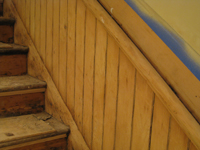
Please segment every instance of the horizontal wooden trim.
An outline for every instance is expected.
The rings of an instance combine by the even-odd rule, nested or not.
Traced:
[[[9,96],[14,95],[27,94],[32,93],[45,92],[46,88],[38,88],[40,89],[36,89],[24,90],[17,91],[5,92],[0,93],[0,96]]]
[[[68,137],[67,136],[66,134],[62,134],[62,135],[55,136],[47,138],[42,139],[29,142],[24,143],[11,146],[9,146],[1,149],[4,150],[8,150],[16,148],[18,148],[31,145],[45,142],[54,140],[64,138]]]
[[[154,91],[156,95],[157,95],[168,110],[182,128],[187,135],[196,146],[196,147],[200,149],[200,134],[199,136],[200,131],[200,127],[198,123],[177,97],[171,89],[162,78],[148,61],[139,50],[132,42],[119,26],[116,23],[97,1],[93,0],[83,0],[86,5],[103,24],[107,29],[108,31],[118,43],[119,45],[122,49],[125,54],[131,62],[140,73],[147,81],[149,85]]]

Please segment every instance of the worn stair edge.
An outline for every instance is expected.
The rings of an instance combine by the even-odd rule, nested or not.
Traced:
[[[28,75],[24,75],[20,76],[12,76],[0,77],[0,93],[3,92],[8,92],[15,91],[26,90],[40,88],[46,88],[46,82],[40,80],[35,78]]]
[[[69,127],[58,121],[46,112],[42,112],[42,113],[28,115],[13,117],[4,118],[0,118],[0,123],[1,129],[5,128],[4,131],[0,129],[0,135],[1,139],[0,144],[0,148],[19,144],[29,142],[46,138],[64,134],[68,135],[70,131]],[[5,129],[6,131],[9,125],[9,120],[12,124],[14,120],[14,122],[18,122],[17,119],[21,121],[22,120],[24,119],[24,123],[23,121],[18,123],[18,124],[15,123],[15,125],[10,125],[13,129],[8,129],[10,133],[4,133]],[[11,136],[6,139],[2,139],[7,136]],[[5,120],[8,120],[6,124]],[[26,134],[24,132],[30,132]],[[4,125],[8,125],[4,127],[3,128]],[[39,130],[37,131],[32,131],[34,130]],[[35,133],[30,133],[32,132],[37,132]],[[20,130],[18,129],[21,128]],[[44,129],[45,131],[42,130]],[[18,134],[20,135],[15,135]]]
[[[27,54],[29,50],[30,49],[26,46],[19,45],[15,44],[1,43],[0,44],[0,55],[7,55],[22,54]],[[1,49],[1,44],[4,45],[2,44],[10,45],[10,47],[2,47]]]
[[[0,17],[0,25],[14,25],[15,21],[15,19],[13,18]]]

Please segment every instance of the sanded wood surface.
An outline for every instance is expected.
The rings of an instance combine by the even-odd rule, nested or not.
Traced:
[[[16,76],[4,77],[0,77],[0,92],[4,92],[20,90],[30,89],[41,88],[46,87],[46,83],[45,82],[38,79],[32,77],[28,75],[24,75],[22,76]]]
[[[44,111],[44,103],[45,105],[44,99],[45,101],[44,93],[30,93],[32,94],[27,94],[8,96],[1,96],[0,99],[0,115],[1,117],[22,115],[33,113],[36,113]]]
[[[3,55],[1,54],[5,55],[20,54],[27,54],[28,52],[28,47],[20,45],[15,44],[11,44],[3,43],[1,41],[0,46],[0,54]]]
[[[16,144],[22,143],[23,142],[27,142],[40,139],[47,137],[48,137],[61,134],[68,134],[69,132],[69,127],[56,120],[50,115],[44,112],[42,113],[31,115],[27,115],[14,117],[2,118],[0,120],[0,147],[10,146]]]
[[[3,3],[0,3],[0,16],[3,16]]]
[[[0,55],[0,76],[11,76],[22,75],[26,74],[27,70],[27,58],[25,54],[21,55],[22,54],[18,55]]]

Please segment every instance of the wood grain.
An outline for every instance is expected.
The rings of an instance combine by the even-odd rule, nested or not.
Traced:
[[[14,29],[13,25],[0,25],[0,42],[11,43],[15,42],[14,41]]]
[[[62,119],[65,124],[69,124],[71,132],[71,134],[70,138],[72,142],[74,149],[82,149],[86,150],[88,149],[87,145],[84,140],[77,127],[76,123],[75,123],[71,114],[62,99],[50,75],[42,61],[29,35],[26,30],[26,29],[21,20],[11,0],[7,0],[5,4],[6,4],[5,8],[7,15],[13,14],[18,21],[15,25],[15,42],[19,44],[28,45],[30,50],[29,52],[28,63],[29,68],[28,73],[35,77],[37,77],[46,81],[48,85],[46,93],[46,98],[45,100],[49,103],[47,110],[53,114],[56,114],[57,119]]]
[[[44,102],[45,98],[44,97],[44,93],[33,93],[29,94],[23,94],[10,96],[6,96],[0,97],[0,115],[1,117],[14,116],[23,115],[27,114],[36,113],[44,111]]]
[[[85,43],[85,53],[84,72],[84,88],[83,111],[83,135],[85,138],[90,148],[91,148],[92,136],[92,130],[93,120],[92,116],[93,112],[94,88],[94,68],[95,50],[96,36],[95,38],[96,32],[96,20],[95,18],[89,10],[87,8],[86,12],[86,16]]]
[[[117,150],[126,149],[130,149],[132,130],[133,107],[134,98],[135,82],[135,69],[130,62],[126,57],[122,51],[120,51],[120,55],[119,72],[119,87],[118,96],[117,113],[116,130],[115,145],[115,149]]]
[[[164,106],[158,98],[159,97],[155,96],[154,110],[153,115],[152,129],[151,138],[150,149],[153,150],[167,150],[168,146],[167,144],[168,144],[169,127],[170,123],[170,115],[166,108]],[[158,143],[159,140],[159,145]]]
[[[115,135],[115,130],[116,116],[118,88],[118,83],[119,59],[119,48],[112,37],[108,35],[108,39],[107,56],[106,82],[105,99],[105,111],[104,118],[103,145],[102,145],[104,150],[109,150],[114,149]]]
[[[154,101],[154,94],[152,90],[148,85],[142,76],[137,72],[136,75],[136,80],[135,95],[134,110],[132,135],[131,148],[132,150],[136,149],[140,149],[147,150],[149,149],[150,138],[152,121],[152,117]]]
[[[9,76],[22,75],[26,74],[27,70],[27,64],[26,66],[27,60],[25,53],[24,55],[0,55],[0,76]]]
[[[106,31],[102,24],[98,21],[97,20],[96,35],[96,43],[95,62],[95,72],[94,85],[94,95],[93,122],[93,130],[92,149],[102,150],[103,133],[104,115],[105,95],[105,85],[106,71],[107,43],[107,36],[108,36]]]
[[[16,148],[8,148],[11,150],[28,150],[26,149],[33,150],[42,150],[46,149],[61,150],[66,150],[68,148],[67,139],[65,138],[59,138],[61,139],[56,139],[48,141],[43,141],[45,142],[39,141],[37,142],[39,143],[33,144],[30,143],[30,145]]]
[[[76,51],[75,74],[75,105],[74,109],[75,113],[75,120],[81,133],[82,133],[83,129],[82,127],[83,123],[82,117],[83,113],[83,89],[84,87],[83,82],[84,68],[84,60],[85,36],[85,16],[86,8],[82,0],[77,0],[77,8],[76,27]]]
[[[196,147],[200,148],[200,135],[196,133],[200,133],[200,127],[197,121],[196,120],[190,113],[175,94],[172,90],[158,73],[139,50],[132,42],[128,37],[116,23],[102,7],[97,1],[95,1],[83,0],[85,4],[94,14],[97,18],[97,19],[101,21],[107,29],[107,31],[111,34],[122,49],[121,49],[137,70],[144,78],[152,89],[162,102],[184,131],[190,139],[195,145]]]
[[[67,13],[68,21],[68,28],[67,32],[68,34],[67,39],[66,39],[68,44],[67,45],[67,80],[66,91],[66,95],[67,99],[64,99],[64,100],[68,107],[73,117],[74,116],[75,116],[74,110],[75,98],[75,70],[76,52],[76,19],[77,11],[76,13],[77,5],[77,1],[75,0],[69,0],[68,3],[68,15]]]

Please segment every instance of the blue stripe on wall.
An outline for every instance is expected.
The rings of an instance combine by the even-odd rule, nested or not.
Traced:
[[[166,29],[166,28],[148,16],[146,15],[141,11],[140,10],[133,1],[129,0],[125,0],[126,2],[148,25],[162,40],[175,54],[187,67],[200,81],[200,66],[186,53],[186,49],[184,46],[184,41],[179,37],[175,34]]]

